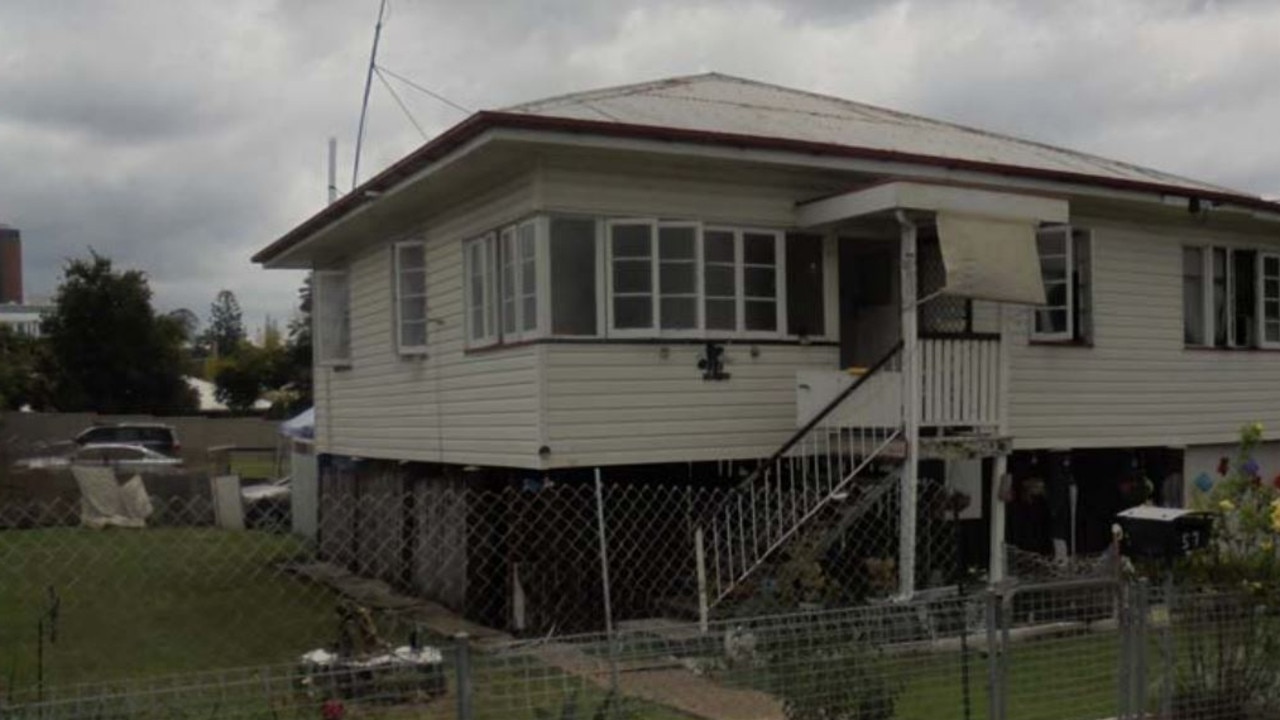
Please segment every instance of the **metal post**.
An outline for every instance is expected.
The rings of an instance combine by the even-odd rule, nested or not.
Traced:
[[[900,260],[902,352],[902,405],[905,451],[904,466],[900,481],[899,597],[905,600],[913,597],[915,588],[915,571],[918,462],[919,462],[920,378],[918,354],[916,266],[917,258],[917,228],[907,217],[905,211],[899,210],[896,216],[900,226]]]
[[[1172,717],[1172,700],[1174,684],[1175,668],[1174,658],[1175,654],[1172,625],[1173,619],[1173,562],[1170,558],[1165,571],[1163,600],[1165,609],[1165,621],[1161,630],[1162,675],[1161,680],[1160,717],[1165,718]]]
[[[990,512],[990,540],[988,578],[991,585],[999,584],[1005,580],[1007,572],[1005,545],[1006,523],[1006,507],[1001,495],[1006,481],[1008,457],[1004,455],[997,455],[993,464],[993,473],[989,512]]]
[[[694,533],[698,590],[699,616],[699,626],[702,634],[707,634],[709,623],[709,604],[707,584],[705,552],[703,529],[699,526]]]
[[[618,671],[612,619],[610,578],[609,574],[608,551],[604,510],[601,470],[597,467],[594,472],[601,570],[603,598],[603,606],[605,617],[606,638],[609,650],[610,678],[610,688],[616,698],[618,690]]]
[[[1133,614],[1135,631],[1132,650],[1134,656],[1133,677],[1132,682],[1135,692],[1134,700],[1131,706],[1134,717],[1145,717],[1147,704],[1146,695],[1147,686],[1146,659],[1146,631],[1149,614],[1149,596],[1147,583],[1144,578],[1135,588],[1135,599]]]
[[[1120,720],[1126,720],[1132,717],[1131,701],[1133,680],[1131,673],[1133,658],[1133,625],[1130,605],[1131,599],[1126,585],[1122,583],[1117,586],[1116,617],[1120,639],[1120,649],[1117,673],[1117,715]]]
[[[988,665],[988,720],[1001,720],[999,699],[1003,692],[999,667],[999,659],[1000,649],[997,631],[1000,598],[994,589],[988,589],[986,594],[985,611],[986,638]]]
[[[457,716],[458,720],[472,720],[472,686],[470,648],[469,635],[465,632],[461,632],[455,635],[456,661],[456,674]]]
[[[328,141],[328,182],[327,195],[328,203],[331,204],[335,202],[338,196],[337,179],[337,139],[331,136]]]

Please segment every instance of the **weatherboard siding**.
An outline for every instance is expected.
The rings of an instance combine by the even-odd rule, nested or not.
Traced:
[[[1016,448],[1128,447],[1233,442],[1243,424],[1260,420],[1268,427],[1268,438],[1280,438],[1280,352],[1189,349],[1183,343],[1181,248],[1185,245],[1211,243],[1280,249],[1280,238],[1219,233],[1186,225],[1142,226],[1121,221],[1080,219],[1074,223],[1093,230],[1094,338],[1093,348],[1034,345],[1028,342],[1029,313],[1023,308],[1012,311],[1010,424]]]
[[[523,178],[466,205],[442,214],[417,231],[407,232],[367,250],[351,261],[351,366],[345,369],[317,368],[317,427],[324,452],[370,458],[513,466],[535,465],[539,443],[538,417],[539,351],[535,346],[467,353],[464,343],[462,241],[530,213],[534,190],[533,178]],[[427,357],[399,356],[394,341],[392,242],[420,237],[427,241],[428,315],[431,319]]]
[[[706,381],[696,365],[704,347],[700,345],[558,344],[546,347],[547,442],[554,466],[755,459],[774,452],[796,429],[796,371],[803,368],[835,369],[839,350],[833,346],[755,345],[746,342],[727,345],[725,355],[730,380]]]

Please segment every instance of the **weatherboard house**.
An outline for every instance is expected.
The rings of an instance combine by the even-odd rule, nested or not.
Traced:
[[[812,93],[707,73],[557,97],[468,117],[268,245],[253,258],[267,267],[314,271],[316,448],[323,455],[321,488],[413,482],[441,488],[592,476],[723,486],[729,498],[695,520],[708,605],[728,595],[824,509],[880,488],[902,499],[895,581],[903,594],[918,590],[915,506],[929,488],[944,487],[969,499],[959,514],[974,557],[996,580],[1007,570],[1006,546],[1043,554],[1098,553],[1109,542],[1111,517],[1144,493],[1173,506],[1213,479],[1245,423],[1263,422],[1265,442],[1258,458],[1268,479],[1280,469],[1280,205],[1251,194],[1094,156]]]

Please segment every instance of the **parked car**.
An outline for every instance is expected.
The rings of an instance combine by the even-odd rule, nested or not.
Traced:
[[[93,426],[79,433],[73,440],[80,446],[114,444],[141,446],[170,457],[176,457],[182,449],[176,431],[172,426],[158,423],[117,423],[109,425]]]
[[[74,465],[105,465],[110,466],[123,473],[153,473],[180,468],[183,464],[180,459],[168,456],[143,446],[114,443],[85,445],[59,455],[46,455],[18,460],[14,466],[20,469],[39,470],[52,470],[68,468]]]

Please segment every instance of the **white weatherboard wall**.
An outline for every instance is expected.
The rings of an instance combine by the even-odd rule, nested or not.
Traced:
[[[534,182],[528,177],[432,219],[424,228],[391,238],[359,254],[351,263],[351,367],[347,369],[316,368],[317,443],[322,452],[362,457],[472,464],[528,466],[536,462],[539,443],[537,394],[539,371],[536,346],[466,354],[464,348],[462,241],[529,213],[533,208]],[[429,328],[429,357],[401,357],[395,348],[393,330],[391,242],[420,236],[427,240],[428,315],[434,321]]]
[[[1234,244],[1243,247],[1280,247],[1277,237],[1221,233],[1186,225],[1141,226],[1127,221],[1079,219],[1072,223],[1093,230],[1094,347],[1059,347],[1028,344],[1028,312],[1015,309],[1012,331],[1010,421],[1016,449],[1191,445],[1235,442],[1242,424],[1264,422],[1267,439],[1280,438],[1280,352],[1189,349],[1184,347],[1182,308],[1182,245],[1198,243]]]
[[[833,370],[838,364],[838,348],[828,346],[758,345],[754,357],[749,343],[727,345],[725,370],[732,376],[728,381],[705,381],[696,365],[703,348],[699,345],[552,345],[547,350],[547,432],[554,465],[578,465],[754,459],[770,455],[795,431],[795,370],[808,367]]]

